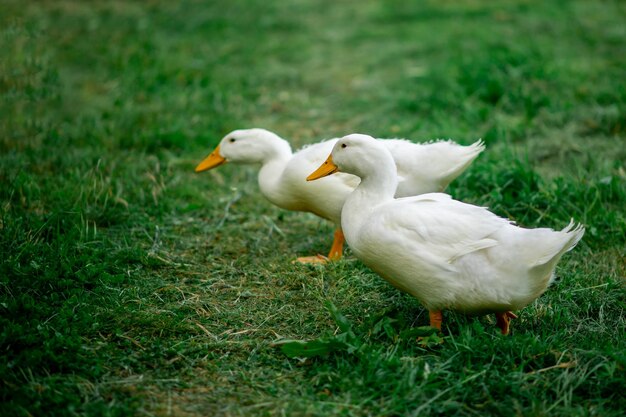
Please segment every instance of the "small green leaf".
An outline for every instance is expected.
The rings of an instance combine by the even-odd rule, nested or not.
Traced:
[[[325,301],[325,305],[334,320],[342,332],[349,333],[352,329],[352,325],[348,319],[343,315],[331,301]]]

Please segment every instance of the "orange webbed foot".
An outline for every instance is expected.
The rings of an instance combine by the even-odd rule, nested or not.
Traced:
[[[319,254],[314,256],[298,257],[296,260],[292,261],[292,264],[298,263],[303,264],[325,264],[331,261],[328,257]]]

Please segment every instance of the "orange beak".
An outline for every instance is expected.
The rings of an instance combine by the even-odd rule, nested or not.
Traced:
[[[207,157],[195,168],[195,172],[200,172],[212,169],[227,162],[225,158],[220,155],[220,149],[219,144],[211,154]]]
[[[332,155],[329,155],[325,162],[306,178],[307,181],[311,181],[330,175],[334,173],[339,172],[339,168],[335,165],[332,159]]]

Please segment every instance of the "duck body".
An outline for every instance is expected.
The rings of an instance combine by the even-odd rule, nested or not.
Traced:
[[[363,201],[349,198],[345,205],[342,226],[347,241],[356,257],[396,287],[414,296],[429,310],[451,309],[471,314],[479,314],[519,310],[540,296],[553,279],[554,268],[562,254],[574,246],[582,234],[582,229],[573,229],[573,224],[558,232],[547,228],[527,229],[516,226],[508,220],[499,217],[485,209],[453,200],[447,194],[433,193],[378,204],[360,216]]]
[[[289,159],[271,160],[262,165],[257,178],[261,192],[271,203],[286,210],[310,212],[339,225],[343,205],[348,196],[360,182],[359,178],[351,174],[339,173],[316,182],[305,182],[306,176],[321,164],[330,153],[338,138],[335,138],[307,146],[291,155]],[[423,144],[417,144],[401,139],[378,139],[390,152],[397,167],[399,179],[395,194],[396,197],[414,196],[435,191],[442,191],[471,164],[474,159],[484,148],[480,141],[468,148],[449,141],[442,141]],[[445,167],[445,173],[437,172],[433,166]],[[319,195],[325,195],[324,201],[319,199]]]
[[[260,165],[258,181],[262,195],[273,204],[287,210],[309,212],[332,222],[340,229],[342,208],[346,199],[359,183],[360,179],[353,174],[341,173],[313,182],[306,182],[305,177],[324,161],[339,139],[331,139],[306,146],[293,154],[288,142],[271,132],[263,129],[246,129],[233,131],[224,137],[214,152],[197,166],[196,172],[213,168],[225,162],[255,164]],[[387,148],[397,164],[400,179],[393,191],[396,196],[401,197],[442,190],[454,179],[461,174],[485,148],[481,140],[469,146],[462,146],[450,141],[442,141],[423,144],[416,144],[406,140],[396,139],[379,139],[380,143]],[[334,258],[340,249],[334,245]]]
[[[527,229],[516,226],[512,221],[498,216],[483,208],[457,201],[443,193],[431,193],[413,197],[394,199],[394,190],[397,182],[393,159],[388,151],[371,137],[363,135],[350,135],[337,142],[328,161],[342,172],[349,172],[359,176],[362,181],[346,200],[342,213],[342,227],[345,237],[355,256],[397,288],[414,296],[431,312],[431,325],[433,315],[443,310],[450,309],[472,314],[496,313],[503,333],[508,333],[508,318],[516,316],[511,311],[523,308],[542,294],[553,279],[555,266],[563,254],[573,248],[584,234],[584,228],[571,223],[560,232],[545,228]],[[326,173],[318,170],[309,179]]]

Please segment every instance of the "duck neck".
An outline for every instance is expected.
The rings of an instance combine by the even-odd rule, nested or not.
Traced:
[[[285,141],[279,138],[279,141],[275,141],[271,150],[267,154],[262,161],[262,165],[258,175],[258,181],[262,194],[271,202],[279,206],[284,206],[284,197],[281,184],[283,178],[282,175],[292,155],[291,146]]]
[[[360,228],[359,219],[365,218],[364,212],[370,211],[379,205],[393,200],[398,183],[397,176],[394,163],[394,169],[386,171],[382,170],[366,177],[362,178],[360,183],[357,187],[348,197],[342,209],[341,221],[342,227],[346,236],[359,230]]]
[[[356,190],[361,194],[373,201],[379,201],[381,202],[391,200],[393,199],[398,183],[396,168],[394,163],[393,170],[375,173],[375,174],[362,178],[361,181]]]

